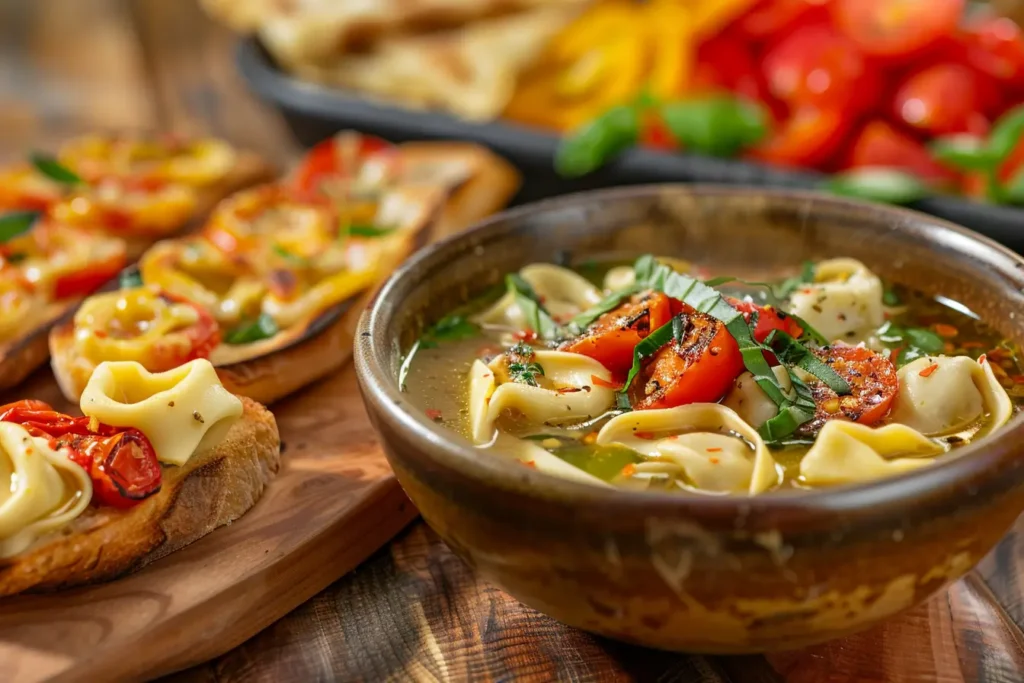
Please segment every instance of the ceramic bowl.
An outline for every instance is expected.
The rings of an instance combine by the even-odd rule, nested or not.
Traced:
[[[672,185],[615,189],[566,197],[512,210],[414,256],[388,281],[362,319],[356,342],[356,367],[367,407],[398,479],[427,522],[460,557],[523,603],[570,625],[613,638],[663,649],[712,653],[744,653],[797,647],[859,631],[919,602],[968,571],[998,541],[1024,506],[1024,417],[1017,416],[997,434],[927,468],[873,483],[811,491],[791,490],[755,497],[682,495],[602,489],[555,478],[486,454],[410,405],[397,380],[402,356],[427,325],[528,262],[578,262],[607,255],[634,256],[647,252],[683,258],[734,275],[793,272],[803,260],[846,255],[861,260],[885,279],[963,303],[1011,340],[1024,343],[1024,259],[967,230],[915,212],[818,195],[731,188]]]

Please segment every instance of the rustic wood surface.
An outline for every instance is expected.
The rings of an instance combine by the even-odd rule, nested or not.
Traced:
[[[266,628],[228,653],[164,679],[172,683],[361,680],[429,681],[588,680],[729,683],[1018,682],[1024,680],[1024,545],[1022,524],[970,575],[924,605],[863,634],[795,652],[745,657],[706,657],[668,654],[624,645],[573,630],[523,606],[470,572],[422,522],[416,522],[374,557],[269,627],[262,608],[251,623],[239,625],[224,615],[223,628],[204,632],[205,646],[193,653],[198,659],[237,642],[240,633]],[[29,146],[46,146],[65,136],[98,128],[169,129],[212,132],[262,152],[277,163],[286,163],[297,152],[278,117],[248,96],[233,71],[230,35],[209,23],[190,0],[0,0],[0,156],[13,156]],[[302,437],[314,423],[331,440],[350,427],[369,448],[373,438],[360,408],[354,402],[343,409],[344,427],[314,418],[324,403],[351,392],[349,371],[317,386],[286,407],[282,421],[289,469],[306,469],[316,458]],[[329,560],[312,571],[335,572],[352,564],[367,528],[337,528]],[[198,577],[211,572],[202,562],[204,549],[234,537],[244,521],[169,558],[169,566],[190,566]],[[314,477],[302,496],[281,492],[295,505],[328,501],[324,493],[332,478]],[[261,599],[260,578],[225,600],[229,606]],[[137,649],[150,649],[172,661],[162,638],[140,641],[114,659],[128,657]],[[266,560],[255,558],[252,565],[240,560],[234,570],[266,579]],[[274,543],[294,543],[305,527],[281,524]],[[53,629],[45,614],[29,622],[20,621],[19,634]],[[391,518],[370,521],[401,526],[401,498],[390,491]],[[313,581],[300,572],[291,574],[290,590],[305,597]],[[0,654],[0,681],[23,680]],[[105,628],[119,628],[103,605],[98,607]],[[83,671],[72,671],[68,679],[102,680]],[[118,582],[105,589],[114,596],[128,584]],[[38,655],[45,660],[52,652],[43,647]],[[8,607],[0,604],[0,619],[8,615]]]

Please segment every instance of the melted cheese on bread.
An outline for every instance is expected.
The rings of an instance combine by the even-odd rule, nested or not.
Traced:
[[[91,480],[83,468],[49,446],[48,439],[31,436],[22,425],[0,421],[0,558],[11,557],[31,546],[39,536],[58,530],[78,517],[89,504],[92,494]]]
[[[161,463],[182,466],[196,452],[212,446],[222,440],[230,426],[243,414],[242,402],[223,387],[211,363],[204,359],[197,359],[166,372],[151,373],[138,363],[130,361],[100,363],[93,373],[81,397],[80,406],[83,413],[107,425],[138,428],[149,439]]]

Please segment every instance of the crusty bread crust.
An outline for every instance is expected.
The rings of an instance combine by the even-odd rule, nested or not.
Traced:
[[[164,467],[161,491],[128,510],[90,507],[68,527],[43,539],[29,550],[15,557],[0,561],[0,597],[26,592],[48,591],[111,579],[139,568],[191,543],[214,530],[239,518],[255,504],[280,465],[280,438],[274,417],[265,407],[243,397],[244,415],[232,427],[223,441],[214,448],[195,455],[182,467]]]
[[[82,299],[50,304],[52,309],[41,323],[27,332],[23,337],[11,343],[6,348],[0,345],[0,391],[19,385],[36,369],[45,363],[50,355],[48,339],[51,328],[67,313],[77,308]],[[275,169],[256,154],[241,149],[237,154],[234,168],[219,182],[203,189],[199,194],[196,215],[197,220],[209,213],[221,199],[238,190],[273,177]],[[119,232],[115,235],[125,241],[129,262],[134,261],[153,243],[165,236],[155,235],[127,235]]]

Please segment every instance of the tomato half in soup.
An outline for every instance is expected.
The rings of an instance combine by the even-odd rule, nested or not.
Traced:
[[[819,358],[847,382],[851,389],[850,394],[841,396],[824,384],[816,381],[808,383],[816,406],[815,417],[800,428],[801,433],[815,434],[829,419],[844,419],[866,425],[872,425],[880,421],[887,414],[898,391],[898,380],[895,366],[886,358],[864,347],[836,345],[816,352]]]
[[[632,366],[634,349],[652,331],[666,324],[672,317],[670,301],[666,294],[650,292],[634,296],[614,310],[599,317],[581,336],[562,345],[560,350],[584,355],[595,359],[615,374],[625,375]]]

